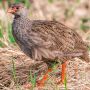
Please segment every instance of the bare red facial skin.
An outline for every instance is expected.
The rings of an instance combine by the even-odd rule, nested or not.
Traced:
[[[9,13],[13,13],[12,14],[16,12],[18,10],[15,8],[10,8],[6,11]]]
[[[20,8],[18,7],[13,7],[12,9],[12,7],[7,10],[8,13],[12,13],[12,14],[16,12],[18,12],[16,11]]]

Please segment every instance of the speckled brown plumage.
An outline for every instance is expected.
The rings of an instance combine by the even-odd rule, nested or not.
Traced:
[[[26,10],[25,8],[21,8],[21,10],[17,8],[17,12],[13,13],[15,16],[13,23],[13,25],[12,30],[13,28],[13,34],[16,40],[16,41],[22,50],[24,52],[31,58],[35,60],[51,61],[56,60],[64,62],[65,60],[69,60],[73,58],[78,57],[82,58],[84,61],[89,62],[88,51],[86,43],[85,43],[79,35],[78,33],[71,29],[59,22],[55,21],[38,20],[32,20],[28,19],[27,15],[26,14]],[[20,4],[15,4],[11,6],[14,7],[18,7],[19,5],[23,6]]]

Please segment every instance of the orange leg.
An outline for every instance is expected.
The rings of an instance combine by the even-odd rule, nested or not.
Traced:
[[[48,69],[46,73],[41,80],[37,82],[37,86],[44,86],[45,84],[45,80],[46,82],[49,76],[48,74],[53,71],[51,70],[53,69]]]
[[[62,65],[62,69],[61,76],[61,83],[65,83],[64,82],[66,75],[66,63],[65,61]]]
[[[76,62],[75,66],[75,70],[74,68],[75,73],[75,77],[77,80],[78,72],[78,64]]]
[[[66,63],[65,61],[62,65],[61,78],[60,80],[57,80],[57,84],[63,84],[66,76]]]

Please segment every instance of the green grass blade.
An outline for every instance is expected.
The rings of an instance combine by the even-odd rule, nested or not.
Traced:
[[[8,26],[8,36],[10,43],[15,43],[15,40],[12,34],[12,27],[10,23]]]
[[[67,81],[66,76],[64,82],[65,90],[67,90]]]
[[[36,75],[35,73],[33,77],[32,73],[30,69],[29,78],[29,82],[31,82],[34,88],[36,85]]]
[[[4,47],[6,45],[4,43],[0,41],[0,47]]]
[[[31,4],[29,0],[25,0],[25,5],[28,9],[31,5]]]
[[[3,38],[2,27],[0,25],[0,38]]]
[[[14,60],[12,60],[12,66],[13,64],[12,68],[12,72],[14,81],[15,83],[17,78],[16,75],[16,70]]]
[[[82,24],[80,26],[81,30],[85,31],[90,29],[90,26]]]
[[[90,22],[90,18],[81,18],[82,23],[87,23],[89,20]]]
[[[48,0],[49,3],[53,3],[54,0]]]
[[[14,81],[16,84],[16,86],[17,90],[21,90],[19,86],[19,84],[17,80],[16,69],[15,64],[13,59],[12,62],[12,72]]]
[[[16,3],[20,2],[20,0],[15,0],[15,4]]]

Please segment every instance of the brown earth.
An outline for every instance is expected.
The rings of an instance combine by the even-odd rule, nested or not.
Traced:
[[[41,62],[37,61],[39,62],[34,62],[34,61],[30,59],[21,52],[18,50],[13,50],[5,48],[5,49],[0,48],[0,90],[16,90],[15,88],[15,84],[13,76],[13,71],[12,73],[13,68],[13,64],[12,59],[14,62],[14,63],[16,71],[16,82],[18,82],[20,86],[21,90],[28,90],[22,86],[29,81],[28,80],[30,79],[28,79],[30,70],[32,71],[32,75],[33,74],[37,73],[37,79],[39,79],[42,75],[43,74],[45,73],[45,70],[47,70],[47,65],[45,63]],[[90,90],[90,63],[88,64],[84,62],[79,59],[75,58],[74,60],[67,62],[67,86],[68,90]],[[46,83],[45,87],[42,88],[45,88],[41,90],[64,90],[65,88],[65,86],[63,85],[59,85],[55,84],[55,80],[56,76],[55,77],[55,72],[60,72],[61,68],[58,69],[56,69],[54,73],[53,71],[50,75],[50,76],[49,80]],[[35,89],[35,90],[39,90],[36,86]],[[59,69],[60,69],[60,71],[58,71]],[[60,78],[59,76],[58,78]]]

